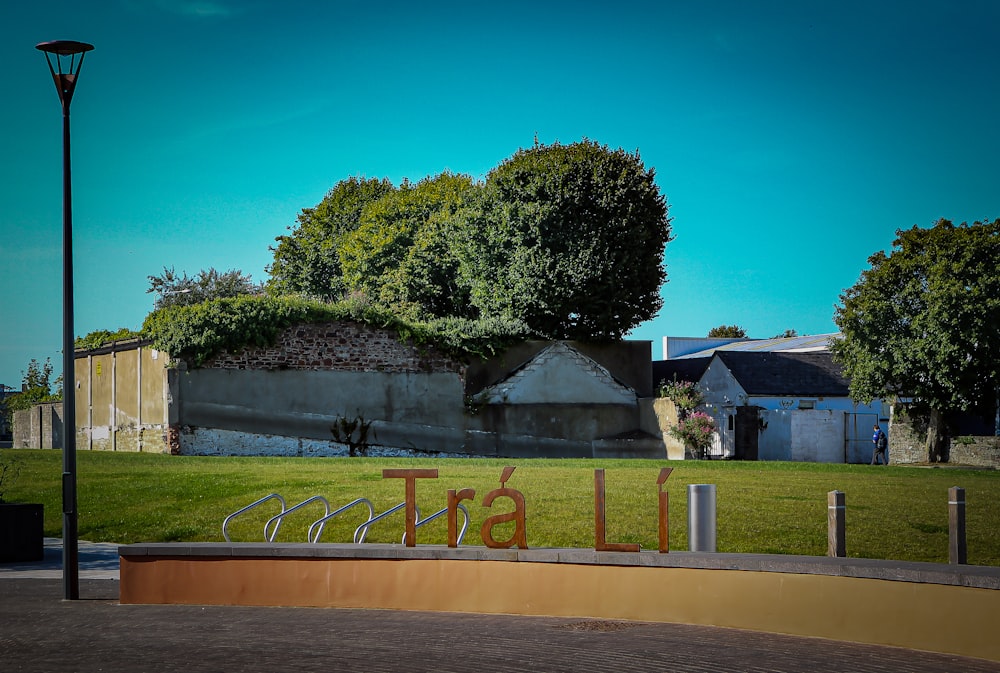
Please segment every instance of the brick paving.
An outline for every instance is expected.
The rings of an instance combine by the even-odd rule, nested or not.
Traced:
[[[62,580],[0,573],[0,670],[4,673],[43,673],[112,671],[129,673],[210,672],[351,671],[374,673],[385,671],[487,673],[512,671],[589,672],[670,671],[680,673],[777,673],[822,672],[867,673],[1000,673],[1000,663],[918,651],[701,626],[540,617],[338,609],[118,605],[117,579],[81,579],[79,601],[63,601]]]

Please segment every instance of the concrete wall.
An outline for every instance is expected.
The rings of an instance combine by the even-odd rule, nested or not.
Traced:
[[[303,545],[190,543],[120,546],[121,564],[120,600],[122,604],[159,604],[295,606],[561,616],[594,619],[697,624],[892,646],[1000,661],[1000,640],[995,637],[1000,598],[996,568],[820,557],[669,552],[603,552],[579,549],[488,549],[473,547],[374,545]]]
[[[167,452],[167,374],[168,356],[144,343],[132,341],[119,343],[87,352],[78,352],[75,361],[76,389],[77,448],[91,450]]]
[[[371,423],[366,446],[361,447],[367,455],[415,455],[663,457],[665,449],[659,436],[641,431],[639,392],[651,393],[650,342],[598,345],[563,342],[528,342],[490,361],[465,363],[434,349],[400,341],[394,332],[348,322],[299,325],[283,331],[274,345],[220,353],[200,367],[189,369],[183,361],[167,368],[168,358],[142,342],[122,343],[76,355],[78,447],[98,450],[155,451],[194,455],[346,455],[349,447],[337,441],[331,429],[343,419]],[[514,399],[506,399],[500,390],[514,393]]]
[[[217,454],[344,455],[348,447],[335,441],[331,428],[343,418],[370,421],[367,455],[467,455],[518,457],[541,456],[626,456],[663,457],[664,448],[658,437],[642,433],[637,389],[652,391],[648,342],[593,346],[573,343],[531,342],[518,345],[501,356],[485,362],[462,363],[433,349],[400,342],[394,333],[350,322],[295,326],[283,332],[273,346],[220,354],[195,370],[182,365],[168,373],[169,396],[176,402],[168,408],[171,450],[182,454],[213,455]]]
[[[641,415],[644,431],[656,437],[662,442],[668,459],[675,460],[683,460],[685,456],[685,447],[683,442],[670,435],[669,430],[678,426],[678,415],[676,405],[669,398],[656,398],[648,400],[641,401]]]
[[[13,448],[54,449],[60,449],[62,445],[62,402],[40,404],[25,410],[18,410],[13,413]]]

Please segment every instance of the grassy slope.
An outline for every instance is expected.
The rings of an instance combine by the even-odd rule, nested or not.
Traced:
[[[507,485],[524,493],[527,503],[527,537],[530,547],[593,547],[593,469],[606,468],[608,542],[639,542],[646,550],[657,547],[657,477],[661,466],[675,467],[669,481],[671,550],[686,550],[686,485],[697,483],[717,484],[718,551],[823,555],[826,551],[827,492],[838,489],[847,493],[847,555],[858,557],[947,562],[948,534],[947,489],[955,485],[966,488],[969,563],[1000,566],[1000,472],[794,463],[549,460],[432,460],[295,458],[225,458],[79,452],[78,463],[80,539],[117,542],[222,540],[221,524],[226,515],[271,492],[281,493],[290,505],[317,494],[327,497],[334,508],[361,496],[369,498],[380,512],[403,500],[403,481],[380,477],[384,467],[433,467],[439,469],[439,479],[417,481],[417,501],[425,516],[445,506],[447,489],[476,488],[476,501],[467,504],[473,521],[464,543],[481,546],[479,527],[485,517],[509,511],[509,500],[499,499],[492,510],[481,506],[484,494],[497,487],[503,466],[518,466]],[[46,536],[61,535],[61,454],[57,451],[3,451],[22,460],[21,478],[7,494],[8,501],[44,502]],[[274,501],[235,521],[230,530],[233,540],[260,541],[264,521],[279,510]],[[289,516],[277,540],[303,542],[308,524],[322,514],[322,504],[311,505]],[[367,512],[358,508],[330,522],[322,541],[347,543]],[[369,542],[399,542],[403,520],[400,514],[371,529]],[[443,516],[418,532],[418,542],[439,544],[445,541],[445,520]],[[499,527],[493,537],[504,540],[512,529]]]

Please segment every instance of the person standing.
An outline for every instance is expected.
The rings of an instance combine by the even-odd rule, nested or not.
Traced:
[[[888,465],[887,450],[887,437],[878,424],[875,424],[872,441],[874,446],[873,454],[871,464],[875,465],[877,460],[881,460],[881,464]]]

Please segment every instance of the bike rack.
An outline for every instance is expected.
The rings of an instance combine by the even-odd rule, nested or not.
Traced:
[[[307,505],[317,501],[322,502],[325,507],[325,514],[329,516],[330,510],[330,505],[326,498],[319,495],[311,497],[296,505],[283,511],[266,522],[264,526],[265,541],[269,542],[273,542],[283,521],[285,516]],[[274,528],[270,535],[267,534],[268,528],[274,522]]]
[[[392,514],[406,506],[405,501],[378,515],[361,524],[355,531],[353,539],[355,544],[359,544],[363,542],[370,525]],[[420,519],[420,510],[415,505],[416,519]]]
[[[362,504],[368,508],[369,518],[354,531],[353,540],[355,544],[363,543],[371,525],[406,507],[405,501],[376,516],[372,502],[365,498],[359,498],[333,511],[327,499],[319,495],[313,496],[291,507],[287,507],[285,499],[277,493],[272,493],[240,509],[226,517],[222,525],[223,536],[226,542],[231,542],[228,532],[228,525],[235,518],[250,511],[271,500],[279,500],[282,510],[265,522],[263,530],[265,542],[273,543],[286,516],[314,502],[322,502],[326,513],[310,525],[307,534],[307,543],[318,543],[328,521],[347,510]],[[463,513],[463,522],[456,542],[461,545],[470,522],[469,512],[463,504],[457,503],[457,509]],[[416,519],[414,527],[419,527],[432,521],[447,513],[447,508],[438,511],[422,520],[419,508],[414,506]],[[406,542],[405,531],[402,538],[402,544]]]
[[[230,521],[237,516],[247,512],[268,501],[276,498],[281,504],[282,514],[286,512],[286,504],[284,499],[279,494],[273,493],[258,500],[227,516],[222,525],[222,530],[224,538],[226,542],[231,542],[227,531],[227,527]],[[265,523],[265,541],[267,538]]]
[[[469,514],[466,507],[462,503],[458,503],[457,508],[463,513],[464,519],[463,524],[458,535],[457,544],[461,545],[463,539],[469,524]],[[415,529],[447,513],[448,509],[446,508],[435,513],[424,519],[420,520],[418,511],[418,520],[415,524]],[[406,541],[406,535],[405,531],[402,537],[401,544],[405,545]]]
[[[367,498],[359,498],[326,515],[312,524],[309,529],[307,536],[307,541],[313,543],[318,543],[324,529],[326,522],[333,518],[339,514],[360,504],[364,504],[368,507],[369,513],[368,522],[372,521],[375,515],[372,503]],[[315,529],[315,536],[313,534]]]

